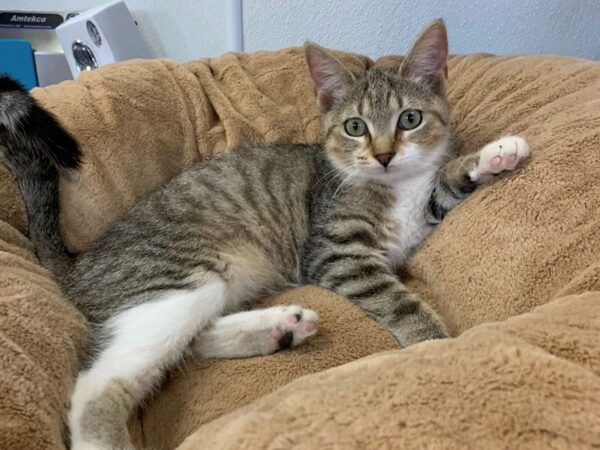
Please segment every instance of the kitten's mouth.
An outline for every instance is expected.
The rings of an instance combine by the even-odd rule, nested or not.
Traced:
[[[377,174],[384,174],[393,173],[398,171],[400,167],[397,165],[391,166],[389,165],[385,167],[383,165],[379,165],[377,166],[371,166],[367,168],[368,172],[374,173]]]
[[[360,173],[359,177],[365,180],[380,182],[385,184],[394,183],[404,178],[409,178],[415,175],[415,167],[411,168],[411,166],[406,164],[397,163],[386,167],[380,164],[363,167],[359,172]]]
[[[380,165],[378,166],[371,165],[371,166],[362,167],[358,172],[362,178],[381,180],[395,175],[399,170],[398,166],[392,166],[384,167]]]

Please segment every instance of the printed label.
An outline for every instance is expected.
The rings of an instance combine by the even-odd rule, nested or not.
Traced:
[[[10,12],[0,12],[0,28],[29,28],[50,29],[54,29],[61,24],[64,20],[60,14],[42,13]]]

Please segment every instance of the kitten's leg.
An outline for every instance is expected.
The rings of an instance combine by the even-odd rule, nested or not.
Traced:
[[[392,333],[402,346],[408,346],[422,341],[449,337],[441,321],[429,307],[403,285],[389,267],[387,263],[376,250],[363,247],[359,258],[354,254],[341,254],[336,256],[336,263],[327,267],[326,272],[321,278],[320,285],[330,289],[348,298],[369,313]]]
[[[198,288],[191,290],[171,291],[154,300],[131,308],[115,316],[105,324],[106,344],[90,367],[80,373],[72,397],[69,421],[71,436],[71,450],[84,450],[133,449],[127,427],[127,421],[131,412],[148,393],[160,382],[165,370],[179,362],[198,331],[222,312],[225,302],[225,282],[217,277]]]
[[[216,319],[212,326],[202,331],[192,346],[193,351],[196,356],[204,358],[237,358],[271,354],[279,350],[298,346],[317,332],[318,314],[312,310],[304,309],[299,306],[291,305],[241,312]]]
[[[530,150],[526,141],[518,136],[506,136],[490,143],[485,146],[478,152],[460,157],[449,161],[441,170],[430,201],[431,222],[440,222],[446,214],[463,200],[481,184],[487,181],[500,172],[513,170],[525,159],[530,155]]]

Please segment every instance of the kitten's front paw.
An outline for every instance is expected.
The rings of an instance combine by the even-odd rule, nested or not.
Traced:
[[[487,175],[494,175],[504,171],[514,170],[518,165],[530,155],[530,148],[526,141],[520,136],[506,136],[488,144],[481,149],[477,167],[470,172],[471,180],[476,181]]]
[[[269,337],[276,341],[279,350],[298,346],[317,333],[318,314],[314,311],[308,309],[304,309],[296,305],[282,307],[278,312],[277,317],[274,317],[274,324],[268,332]]]
[[[423,304],[416,313],[403,316],[389,329],[402,347],[405,347],[429,340],[449,338],[449,336],[443,324],[433,311]]]

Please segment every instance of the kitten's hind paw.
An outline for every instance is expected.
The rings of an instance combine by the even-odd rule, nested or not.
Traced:
[[[292,305],[287,307],[281,307],[281,312],[279,316],[275,318],[276,323],[268,332],[269,336],[277,341],[278,349],[285,349],[297,346],[301,344],[317,332],[318,314],[311,310]]]
[[[317,333],[318,316],[317,312],[295,305],[289,305],[241,312],[218,318],[212,326],[202,331],[194,342],[192,349],[196,355],[205,358],[237,358],[271,354],[280,350],[298,346]]]
[[[526,141],[520,136],[506,136],[490,143],[483,147],[480,152],[478,165],[469,173],[471,180],[477,181],[486,176],[499,174],[504,171],[509,171],[513,170],[524,160],[530,156],[530,148]]]

